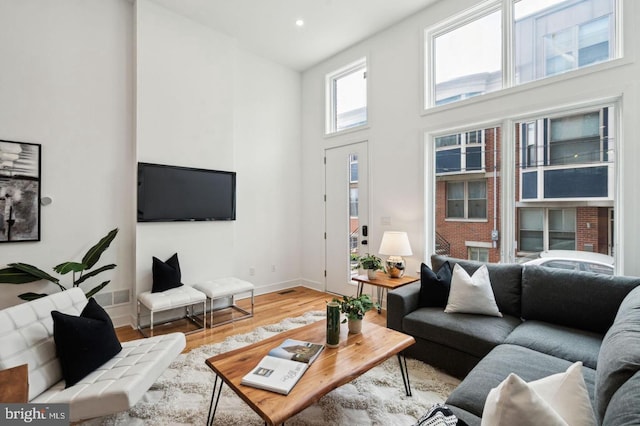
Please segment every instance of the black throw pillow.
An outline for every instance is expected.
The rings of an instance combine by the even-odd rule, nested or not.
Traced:
[[[177,252],[166,261],[166,263],[153,256],[152,272],[153,278],[152,289],[152,293],[161,292],[182,286],[181,279],[181,272]]]
[[[421,284],[419,298],[419,305],[422,307],[445,307],[448,299],[450,288],[452,273],[451,265],[445,261],[436,273],[422,262],[421,267]]]
[[[53,333],[57,354],[60,361],[63,376],[67,388],[77,383],[83,378],[108,361],[121,351],[122,347],[118,339],[112,322],[109,316],[94,298],[90,298],[87,304],[79,316],[68,315],[55,310],[51,312],[53,323]]]

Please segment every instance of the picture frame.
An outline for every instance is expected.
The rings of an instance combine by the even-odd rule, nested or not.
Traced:
[[[0,140],[0,243],[40,241],[41,214],[40,210],[41,186],[41,145],[33,143]]]

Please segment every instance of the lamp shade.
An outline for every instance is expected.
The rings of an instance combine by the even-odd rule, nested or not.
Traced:
[[[412,252],[407,233],[405,232],[389,231],[385,231],[381,243],[379,250],[379,254],[391,256],[411,256]]]

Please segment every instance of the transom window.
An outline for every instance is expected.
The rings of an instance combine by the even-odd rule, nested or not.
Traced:
[[[353,128],[367,124],[367,68],[366,57],[349,65],[326,76],[327,91],[327,115],[326,134],[334,133]]]
[[[617,4],[622,0],[491,0],[425,31],[425,46],[427,62],[425,73],[425,108],[446,104],[520,84],[556,75],[613,59],[620,56],[616,35],[620,20]],[[502,31],[503,16],[513,16],[510,31]]]

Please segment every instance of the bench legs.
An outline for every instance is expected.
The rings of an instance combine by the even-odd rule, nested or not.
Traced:
[[[154,313],[184,307],[185,309],[185,318],[200,327],[198,329],[186,332],[183,334],[188,334],[196,332],[206,328],[206,298],[203,301],[185,305],[169,307],[160,311],[156,311],[149,309],[145,306],[149,312],[150,319],[149,334],[145,333],[141,324],[141,306],[144,306],[138,299],[137,304],[137,330],[145,337],[152,337],[154,334],[154,325],[162,325],[174,321],[174,320],[165,321],[164,323],[155,324],[154,319]],[[200,320],[193,314],[193,307],[200,304],[201,302],[203,306],[202,320]]]
[[[212,327],[229,323],[248,318],[253,317],[254,311],[254,290],[252,289],[248,291],[250,291],[251,304],[250,312],[238,306],[235,302],[235,294],[222,296],[217,298],[209,298],[210,302],[210,317],[209,326]],[[217,323],[214,323],[214,312],[223,310],[226,309],[232,309],[244,314],[242,317],[236,318],[232,318],[228,320]],[[231,305],[221,308],[214,309],[214,302],[215,300],[231,297]]]

